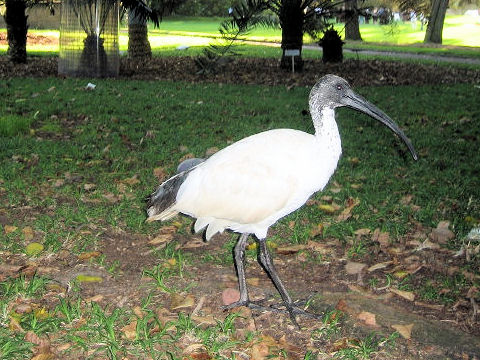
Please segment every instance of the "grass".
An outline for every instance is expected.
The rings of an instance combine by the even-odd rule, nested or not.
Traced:
[[[34,229],[36,241],[45,245],[41,257],[54,258],[66,251],[76,256],[98,250],[104,240],[103,229],[119,229],[127,234],[147,235],[156,233],[161,224],[145,224],[144,198],[158,184],[152,172],[156,166],[171,174],[180,160],[188,153],[201,157],[209,147],[223,148],[233,141],[263,130],[282,127],[313,131],[310,119],[300,113],[307,107],[308,88],[288,89],[282,87],[199,84],[98,79],[94,91],[84,91],[85,79],[11,79],[0,83],[0,116],[10,121],[0,123],[0,253],[24,257],[29,242],[26,227]],[[403,145],[385,128],[366,117],[346,109],[338,110],[338,120],[343,142],[343,156],[329,187],[315,199],[322,203],[322,196],[329,196],[334,203],[345,204],[351,199],[360,199],[349,221],[336,221],[336,214],[327,214],[317,206],[308,206],[282,220],[273,230],[273,243],[293,238],[295,243],[304,244],[311,240],[311,230],[320,223],[326,228],[317,240],[340,239],[350,259],[367,256],[374,244],[358,241],[354,233],[360,228],[388,232],[394,245],[419,226],[436,227],[439,221],[448,220],[457,237],[447,245],[458,250],[466,233],[480,222],[480,191],[477,180],[480,157],[476,145],[479,135],[478,87],[464,85],[361,88],[359,92],[388,113],[404,128],[420,155],[419,162],[413,162]],[[152,278],[155,285],[141,301],[141,316],[129,306],[101,306],[81,296],[82,283],[73,284],[70,294],[58,290],[50,276],[8,277],[0,281],[0,353],[4,359],[30,358],[34,344],[22,340],[25,331],[52,338],[53,345],[62,349],[66,358],[75,358],[82,354],[87,358],[162,357],[179,358],[181,350],[176,344],[190,335],[207,353],[219,358],[233,349],[246,349],[259,334],[235,337],[235,315],[221,320],[215,325],[199,326],[188,316],[181,314],[166,323],[158,316],[156,298],[165,293],[187,291],[179,283],[187,279],[193,260],[172,244],[155,253],[160,265],[138,270],[139,277]],[[404,289],[419,292],[422,299],[452,304],[461,292],[479,283],[476,279],[438,277],[423,285],[411,280],[403,282]],[[371,336],[357,340],[353,346],[339,353],[338,358],[367,358],[389,339]],[[222,253],[197,259],[201,263],[224,264],[231,255],[232,241],[225,246]],[[337,336],[331,324],[339,326],[336,315],[327,317],[319,336]],[[107,257],[97,261],[115,275],[121,266]],[[189,221],[179,220],[180,233],[189,234]],[[33,311],[17,313],[18,304],[28,305]],[[465,270],[478,274],[479,268],[473,261]],[[438,285],[452,290],[440,293]],[[304,358],[312,358],[312,352],[307,352]],[[411,204],[401,200],[410,196]]]

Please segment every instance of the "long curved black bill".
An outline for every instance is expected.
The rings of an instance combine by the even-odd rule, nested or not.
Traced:
[[[404,142],[408,148],[414,160],[418,160],[418,156],[410,140],[393,120],[387,115],[377,107],[365,99],[361,96],[350,90],[342,99],[342,105],[349,107],[358,111],[362,112],[379,121],[385,125],[393,132],[399,136]]]

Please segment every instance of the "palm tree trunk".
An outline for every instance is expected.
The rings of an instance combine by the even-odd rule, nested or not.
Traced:
[[[26,63],[27,59],[26,46],[28,25],[27,24],[27,17],[25,14],[26,8],[26,4],[24,0],[5,0],[6,11],[4,17],[7,29],[8,50],[7,53],[9,60],[15,63]]]
[[[432,0],[432,6],[425,36],[424,43],[435,43],[442,44],[442,36],[444,21],[448,5],[448,0]]]
[[[148,38],[148,29],[146,19],[134,13],[136,12],[131,10],[128,13],[128,31],[129,35],[128,46],[128,54],[130,58],[135,59],[143,59],[152,57],[151,47]]]

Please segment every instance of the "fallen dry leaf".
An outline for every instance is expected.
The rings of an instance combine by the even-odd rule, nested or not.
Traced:
[[[97,186],[96,185],[96,184],[91,183],[87,183],[83,185],[83,189],[86,191],[91,191],[95,190]]]
[[[322,242],[312,241],[311,240],[307,242],[307,247],[311,250],[322,254],[326,254],[330,252],[332,252],[331,251],[326,244]]]
[[[154,245],[165,244],[169,242],[173,239],[173,234],[160,234],[156,236],[153,239],[148,241],[149,244]]]
[[[237,289],[231,288],[226,288],[222,293],[222,301],[225,306],[229,305],[239,300],[240,298],[240,293]]]
[[[195,238],[191,239],[182,245],[181,248],[186,249],[190,249],[194,248],[203,247],[207,245],[208,243],[199,238]]]
[[[328,214],[332,214],[336,212],[341,208],[339,205],[333,203],[331,204],[320,204],[318,205],[318,209]]]
[[[283,255],[286,255],[298,253],[298,252],[307,248],[308,246],[304,244],[296,244],[298,245],[281,246],[277,247],[276,252]]]
[[[347,205],[337,217],[337,221],[344,221],[350,218],[352,214],[351,213],[354,207],[360,204],[360,200],[356,198],[349,198],[347,201]]]
[[[29,360],[51,360],[55,358],[55,355],[53,353],[49,352],[45,353],[41,353],[34,356]]]
[[[219,151],[219,148],[217,147],[211,147],[207,149],[205,153],[205,156],[208,157],[214,154]]]
[[[362,321],[367,325],[369,326],[373,326],[375,327],[379,325],[376,322],[376,315],[372,313],[365,311],[363,311],[357,315],[357,318]]]
[[[29,241],[33,240],[34,236],[34,232],[32,228],[29,226],[22,228],[22,231],[24,238],[25,241]]]
[[[251,360],[266,360],[269,354],[269,347],[267,344],[263,343],[257,343],[259,344],[255,344],[252,346],[251,355]]]
[[[191,307],[194,305],[195,299],[193,295],[189,294],[185,296],[180,294],[172,294],[170,298],[170,308],[171,310],[175,310],[187,308]]]
[[[350,261],[346,263],[345,268],[347,274],[352,275],[358,274],[362,272],[367,266],[368,265],[363,263],[353,262]]]
[[[313,237],[321,236],[323,233],[324,227],[323,223],[320,223],[313,227],[310,231],[310,237],[315,238]]]
[[[97,251],[92,251],[88,252],[85,252],[78,255],[78,259],[81,260],[86,260],[97,257],[101,255],[101,252]]]
[[[415,297],[415,294],[411,292],[401,290],[393,288],[391,288],[390,291],[391,292],[409,301],[414,301]]]
[[[381,232],[379,228],[378,228],[376,229],[375,229],[372,235],[372,241],[377,242],[380,244],[380,247],[385,248],[389,246],[390,244],[389,237],[389,233],[385,232]]]
[[[217,324],[217,320],[212,316],[214,315],[203,316],[191,315],[191,319],[197,323],[199,325],[207,325],[212,326]]]
[[[363,236],[367,235],[371,233],[371,230],[367,228],[362,228],[360,229],[356,229],[358,230],[354,231],[354,234],[358,236]]]
[[[397,331],[402,337],[408,340],[409,339],[411,339],[411,335],[414,324],[412,322],[411,324],[405,325],[399,324],[391,325],[391,327]]]
[[[134,320],[129,324],[121,328],[121,330],[125,338],[132,341],[136,339],[136,334],[137,320]]]
[[[120,183],[123,183],[132,186],[140,183],[140,181],[137,174],[136,174],[129,178],[126,178],[120,181]]]
[[[10,225],[4,225],[4,230],[5,234],[9,234],[15,232],[18,228],[18,227]]]
[[[260,279],[256,277],[250,277],[246,279],[247,285],[254,286],[259,286],[260,282]]]
[[[442,221],[438,223],[437,228],[432,230],[432,231],[429,235],[430,239],[435,242],[441,244],[445,244],[449,241],[454,239],[455,235],[449,228],[450,223],[447,221]]]
[[[86,299],[85,302],[89,303],[94,302],[99,303],[97,302],[101,302],[104,298],[104,296],[99,294],[97,295],[95,295]]]
[[[153,174],[158,181],[161,182],[166,178],[166,174],[164,169],[161,167],[157,167],[153,169]]]
[[[383,269],[389,266],[394,262],[392,261],[385,261],[387,262],[383,262],[375,264],[371,266],[366,270],[369,272],[373,272],[377,270]]]
[[[144,316],[144,314],[140,306],[138,306],[138,305],[133,308],[134,315],[135,314],[138,318],[142,319]]]

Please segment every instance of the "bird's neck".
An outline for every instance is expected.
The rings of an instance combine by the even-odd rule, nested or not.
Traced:
[[[339,140],[339,134],[337,124],[335,120],[335,112],[333,108],[327,107],[321,108],[311,108],[310,110],[315,130],[315,136],[323,141],[334,140],[334,141]]]

